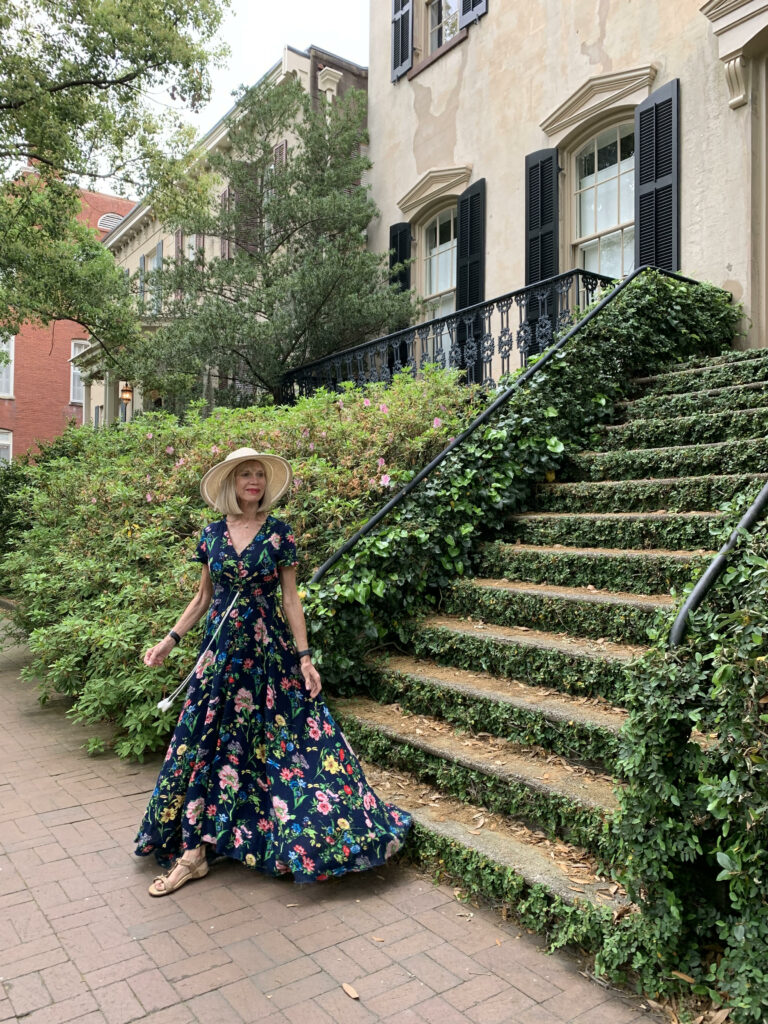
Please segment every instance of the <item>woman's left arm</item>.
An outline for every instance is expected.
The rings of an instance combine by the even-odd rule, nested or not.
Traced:
[[[294,567],[280,566],[279,571],[283,610],[292,633],[298,651],[307,649],[308,645],[305,619],[296,584],[296,571]],[[312,698],[317,697],[321,690],[321,679],[311,660],[311,655],[305,654],[300,660],[300,665],[306,688]]]

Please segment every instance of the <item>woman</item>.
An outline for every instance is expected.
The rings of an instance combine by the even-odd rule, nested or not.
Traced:
[[[367,784],[360,765],[320,696],[321,681],[308,648],[305,621],[296,585],[296,550],[291,529],[268,511],[291,486],[292,470],[284,458],[242,447],[205,474],[200,487],[204,500],[225,517],[204,527],[195,557],[203,565],[199,590],[167,636],[144,654],[145,665],[158,666],[208,609],[204,638],[195,673],[136,841],[139,857],[154,852],[161,864],[176,859],[172,870],[155,878],[148,892],[163,897],[208,872],[208,856],[228,856],[272,875],[292,873],[295,881],[310,882],[379,865],[400,847],[410,826],[410,815],[380,801]]]

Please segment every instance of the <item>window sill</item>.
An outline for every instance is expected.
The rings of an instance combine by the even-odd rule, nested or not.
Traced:
[[[450,40],[421,61],[408,71],[406,77],[410,81],[452,49],[464,41],[468,36],[468,27],[462,29]]]

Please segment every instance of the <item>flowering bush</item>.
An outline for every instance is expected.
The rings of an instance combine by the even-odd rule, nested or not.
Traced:
[[[165,670],[147,670],[140,661],[143,650],[165,634],[194,592],[198,570],[187,561],[201,527],[217,515],[202,504],[198,486],[203,473],[231,450],[243,446],[285,454],[295,469],[294,487],[275,512],[292,524],[300,543],[300,578],[306,580],[318,565],[398,487],[446,444],[478,410],[479,394],[458,384],[455,374],[432,372],[419,382],[401,374],[390,387],[347,388],[341,395],[321,392],[290,407],[217,410],[207,418],[194,411],[183,423],[164,413],[145,414],[127,425],[99,430],[73,427],[44,450],[36,465],[14,466],[4,497],[6,553],[3,560],[4,590],[19,601],[14,622],[27,636],[34,657],[27,674],[42,681],[42,698],[57,690],[75,698],[70,714],[82,722],[111,721],[116,725],[116,751],[122,756],[138,756],[165,743],[174,712],[158,713],[155,702],[187,672],[194,647],[193,637],[169,658]]]

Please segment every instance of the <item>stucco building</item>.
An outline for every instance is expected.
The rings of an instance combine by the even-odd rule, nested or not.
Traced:
[[[0,343],[11,360],[0,368],[0,460],[8,460],[33,448],[38,440],[50,440],[62,433],[69,421],[83,422],[84,389],[79,370],[69,361],[90,346],[90,340],[83,328],[70,321],[56,321],[45,327],[25,324],[17,335]],[[114,228],[133,205],[132,201],[101,193],[80,191],[81,206],[78,219],[96,230],[102,239]]]
[[[766,214],[768,3],[756,0],[578,0],[530,0],[526,4],[492,0],[370,0],[369,130],[373,196],[382,214],[369,230],[369,245],[412,259],[409,284],[431,302],[434,317],[577,267],[613,276],[624,276],[641,263],[654,263],[727,288],[746,307],[746,345],[764,345],[768,323],[765,274],[768,254],[768,218]]]

